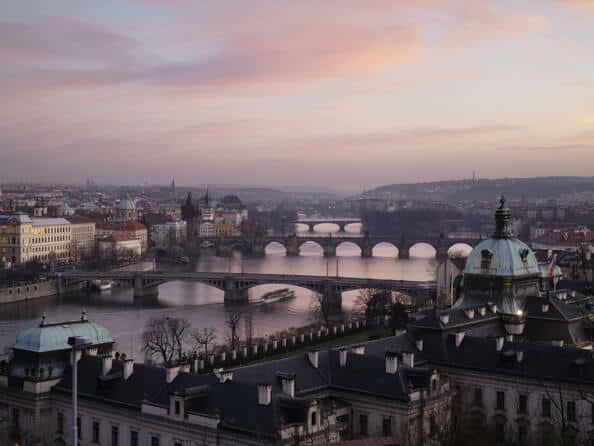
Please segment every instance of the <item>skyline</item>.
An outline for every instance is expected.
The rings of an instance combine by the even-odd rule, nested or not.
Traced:
[[[5,6],[0,28],[0,55],[7,62],[0,71],[0,92],[4,99],[0,109],[0,178],[10,182],[33,177],[45,182],[82,183],[88,176],[100,183],[141,184],[145,182],[167,184],[173,176],[180,185],[215,183],[285,185],[358,189],[386,184],[465,178],[475,169],[481,177],[590,176],[594,158],[594,63],[588,52],[594,40],[594,2],[586,0],[550,0],[519,5],[504,0],[488,7],[483,2],[419,0],[405,2],[330,0],[320,5],[310,1],[290,3],[271,0],[214,2],[127,0],[101,3],[66,1],[40,5],[27,1]]]

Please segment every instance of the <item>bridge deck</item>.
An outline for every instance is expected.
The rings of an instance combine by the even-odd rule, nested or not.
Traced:
[[[64,279],[93,280],[97,279],[114,280],[132,280],[140,275],[144,280],[161,281],[199,281],[232,280],[262,284],[273,283],[293,284],[298,285],[302,284],[319,285],[330,282],[342,287],[357,288],[409,289],[430,288],[436,286],[434,281],[416,281],[370,278],[312,275],[265,274],[255,273],[202,272],[164,272],[160,271],[138,272],[93,272],[69,271],[55,274]]]

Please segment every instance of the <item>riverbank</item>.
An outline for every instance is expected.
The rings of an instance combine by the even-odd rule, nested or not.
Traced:
[[[45,280],[41,281],[20,283],[9,287],[0,288],[0,305],[5,304],[52,296],[57,294],[56,280]]]

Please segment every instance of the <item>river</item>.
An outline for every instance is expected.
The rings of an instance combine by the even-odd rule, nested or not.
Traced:
[[[206,285],[188,282],[170,282],[160,286],[158,299],[147,302],[134,299],[132,289],[116,287],[106,292],[82,292],[72,295],[51,297],[0,306],[0,343],[3,351],[12,346],[18,333],[37,324],[44,313],[48,322],[59,322],[81,318],[81,311],[86,310],[90,320],[100,323],[108,328],[117,344],[116,350],[135,353],[139,360],[142,328],[151,317],[163,315],[188,318],[193,328],[214,327],[220,340],[225,340],[225,309],[222,292]],[[202,256],[193,267],[198,271],[224,271],[270,273],[334,275],[338,272],[341,276],[419,280],[433,280],[435,267],[434,252],[431,247],[419,245],[412,250],[410,259],[398,260],[396,249],[390,245],[380,245],[376,247],[372,258],[361,258],[357,246],[345,244],[338,247],[336,258],[324,259],[320,246],[312,244],[305,244],[299,257],[286,257],[281,246],[269,245],[265,258],[243,259],[237,252],[230,258]],[[252,314],[254,336],[259,337],[287,328],[303,325],[311,321],[311,291],[295,288],[296,297],[288,301],[266,305],[256,302],[263,293],[276,289],[279,285],[261,285],[250,290],[250,304],[243,309]],[[343,311],[350,311],[358,293],[354,291],[343,294]],[[159,265],[162,270],[167,265]]]

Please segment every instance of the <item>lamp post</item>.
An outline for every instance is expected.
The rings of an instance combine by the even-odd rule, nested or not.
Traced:
[[[75,336],[68,338],[68,343],[72,348],[72,413],[73,417],[72,432],[72,446],[78,446],[78,434],[77,411],[77,375],[78,371],[77,369],[78,355],[86,348],[93,344],[89,339],[84,337]]]

